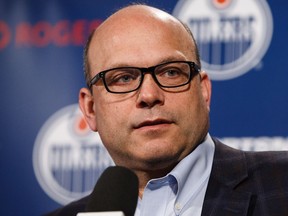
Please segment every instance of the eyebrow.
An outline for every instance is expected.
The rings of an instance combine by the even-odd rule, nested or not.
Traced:
[[[156,65],[168,62],[175,61],[187,61],[187,59],[180,56],[177,57],[173,56],[169,56],[167,57],[166,57],[162,59],[158,62],[154,65]],[[109,70],[114,68],[127,67],[140,67],[142,66],[133,65],[125,63],[118,63],[110,65],[110,67],[104,70]],[[148,67],[155,66],[153,65],[148,65],[150,66],[146,66]]]
[[[184,59],[182,55],[181,57],[179,56],[177,57],[173,56],[169,56],[167,57],[162,59],[162,60],[157,63],[158,64],[160,64],[173,61],[187,61],[187,60],[185,57]]]

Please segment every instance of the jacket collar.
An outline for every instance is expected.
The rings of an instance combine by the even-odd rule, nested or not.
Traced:
[[[238,216],[244,216],[248,214],[249,207],[250,203],[253,198],[252,194],[248,192],[242,192],[237,191],[237,188],[248,176],[247,166],[244,152],[239,150],[233,149],[223,144],[218,140],[214,139],[215,147],[215,153],[210,177],[207,190],[204,201],[202,213],[201,216],[217,216],[221,215]]]

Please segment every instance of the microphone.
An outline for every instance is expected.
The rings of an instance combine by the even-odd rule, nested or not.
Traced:
[[[77,216],[85,216],[91,215],[98,216],[103,215],[107,216],[109,215],[122,216],[124,212],[124,216],[134,216],[137,204],[138,198],[138,185],[139,187],[138,179],[135,173],[128,169],[124,167],[118,166],[108,167],[103,173],[100,177],[96,184],[88,202],[85,211],[90,213],[78,213]]]

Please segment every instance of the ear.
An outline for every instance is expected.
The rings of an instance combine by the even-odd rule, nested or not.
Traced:
[[[206,72],[202,71],[200,74],[201,80],[201,84],[202,94],[207,106],[208,110],[210,110],[211,94],[212,90],[211,89],[212,87],[211,82]]]
[[[88,124],[91,130],[96,131],[97,131],[96,116],[95,110],[94,107],[94,99],[89,89],[85,88],[81,88],[79,94],[79,105],[82,112],[86,121]]]

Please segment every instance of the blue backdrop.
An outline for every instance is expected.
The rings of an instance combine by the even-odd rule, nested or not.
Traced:
[[[82,67],[82,51],[87,35],[115,10],[131,2],[127,0],[112,1],[78,0],[63,1],[49,0],[0,0],[0,67],[1,71],[0,88],[2,93],[0,110],[1,120],[0,147],[0,215],[38,215],[60,206],[89,192],[104,168],[112,163],[102,147],[98,136],[89,131],[77,108],[79,89],[85,85]],[[195,32],[201,48],[204,69],[213,72],[213,90],[211,110],[211,134],[220,138],[239,148],[254,150],[270,150],[287,149],[288,117],[288,87],[287,83],[288,77],[287,45],[288,31],[288,1],[278,0],[258,0],[252,1],[234,0],[167,0],[144,1],[151,5],[159,7],[184,19]],[[230,75],[223,77],[220,72],[227,70]],[[210,27],[216,31],[208,31]],[[218,61],[213,59],[219,57]]]

